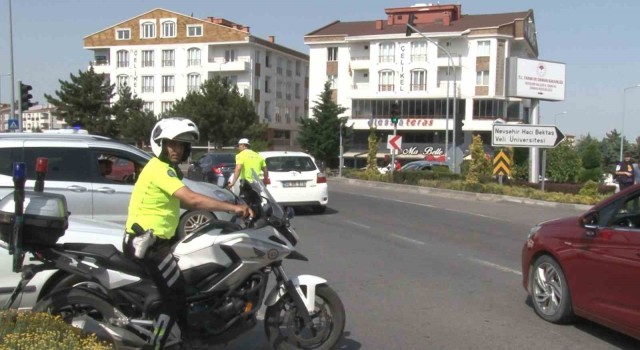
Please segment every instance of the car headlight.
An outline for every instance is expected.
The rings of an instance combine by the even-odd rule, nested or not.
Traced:
[[[533,245],[533,240],[538,231],[540,230],[542,226],[540,225],[535,225],[535,226],[531,228],[527,238],[527,247],[531,248]]]

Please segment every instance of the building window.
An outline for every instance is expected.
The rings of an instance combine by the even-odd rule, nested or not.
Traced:
[[[479,71],[477,72],[477,76],[476,85],[479,86],[488,86],[489,84],[489,71],[487,70],[485,71]]]
[[[291,96],[292,84],[291,82],[287,82],[285,87],[286,97],[287,100],[291,100],[292,94]]]
[[[192,73],[188,75],[187,80],[187,91],[190,92],[197,92],[200,87],[201,83],[201,78],[200,74],[194,73]]]
[[[174,76],[162,76],[162,91],[163,93],[168,92],[174,92],[174,87],[175,83]]]
[[[265,66],[267,67],[271,67],[271,55],[270,51],[266,51],[265,58]]]
[[[390,70],[384,70],[379,72],[379,86],[378,91],[394,91],[394,72]]]
[[[122,89],[124,87],[129,85],[128,82],[128,76],[126,75],[118,75],[117,80],[118,85],[118,89]]]
[[[264,117],[267,122],[271,122],[272,120],[271,110],[270,105],[270,101],[265,101],[264,108]]]
[[[161,113],[165,113],[171,110],[173,106],[174,101],[162,101],[161,106]]]
[[[172,38],[176,37],[176,25],[175,21],[171,20],[167,20],[169,21],[164,21],[162,24],[162,33],[161,37],[166,38]]]
[[[188,55],[187,66],[199,66],[201,63],[201,50],[198,48],[190,48],[187,53]]]
[[[154,65],[154,51],[152,50],[143,50],[142,53],[142,67],[153,67]]]
[[[291,77],[292,75],[292,62],[291,60],[287,60],[286,65],[286,73],[287,77]]]
[[[162,66],[165,67],[173,67],[175,64],[175,51],[173,50],[162,50]]]
[[[490,56],[490,54],[491,42],[487,40],[483,41],[478,41],[478,45],[477,56],[479,57],[486,56]]]
[[[328,74],[327,79],[330,85],[330,89],[337,89],[337,76],[335,75],[329,75]]]
[[[143,110],[148,112],[149,111],[153,112],[154,110],[154,102],[150,101],[144,101],[143,104]]]
[[[125,50],[120,50],[118,51],[117,52],[117,68],[124,68],[129,66],[129,52]]]
[[[505,118],[505,101],[501,100],[481,99],[477,99],[473,101],[473,119],[490,119]]]
[[[299,99],[300,97],[300,83],[295,83],[295,98]]]
[[[295,74],[296,76],[300,76],[301,74],[301,61],[296,61],[295,68]]]
[[[391,43],[381,43],[380,46],[379,61],[380,63],[389,62],[394,62],[395,50],[395,44]]]
[[[225,62],[233,62],[237,61],[235,50],[231,49],[229,50],[225,50]]]
[[[423,41],[419,41],[421,42],[412,42],[411,47],[411,62],[427,62],[427,43]]]
[[[203,35],[203,26],[201,25],[187,25],[187,36],[190,37],[199,37]]]
[[[142,76],[142,93],[153,93],[154,91],[154,76]]]
[[[327,61],[337,61],[338,59],[338,48],[336,47],[328,47],[327,50]]]
[[[277,57],[277,74],[282,75],[283,73],[283,59],[279,57],[278,59]]]
[[[131,30],[129,29],[116,29],[116,40],[129,40],[131,37]]]
[[[271,91],[270,80],[271,80],[270,76],[265,76],[265,93],[270,93]]]
[[[416,69],[418,70],[413,70],[411,73],[411,91],[425,91],[427,90],[426,85],[427,87],[427,71],[422,69]]]
[[[146,21],[141,23],[141,37],[142,39],[146,39],[155,38],[156,34],[155,33],[155,23],[150,21]]]
[[[280,99],[281,98],[283,97],[283,91],[282,93],[283,87],[283,81],[279,79],[276,82],[276,97]]]

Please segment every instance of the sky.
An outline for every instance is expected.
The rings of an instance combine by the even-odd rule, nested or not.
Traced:
[[[156,8],[161,8],[200,18],[221,17],[250,27],[252,35],[264,38],[274,34],[277,43],[308,54],[309,49],[304,43],[304,35],[334,21],[360,21],[386,19],[385,8],[402,7],[430,1],[338,0],[243,0],[239,1],[201,0],[12,0],[14,66],[16,83],[20,80],[33,86],[34,100],[46,104],[44,93],[53,94],[60,86],[59,80],[68,81],[71,73],[77,75],[80,70],[85,71],[92,57],[92,52],[83,48],[83,37]],[[535,1],[513,0],[469,0],[451,2],[441,1],[440,4],[461,3],[463,14],[481,14],[517,12],[533,9],[538,36],[539,59],[566,63],[566,94],[564,102],[541,102],[540,112],[541,124],[556,125],[564,133],[578,137],[588,134],[600,139],[609,131],[624,129],[625,137],[634,141],[640,134],[640,88],[630,88],[640,84],[640,26],[638,20],[640,0],[541,0]],[[8,103],[10,99],[10,77],[4,76],[10,72],[9,37],[9,0],[0,0],[0,101]]]

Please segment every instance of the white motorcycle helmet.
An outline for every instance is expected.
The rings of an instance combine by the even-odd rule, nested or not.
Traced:
[[[181,160],[182,162],[187,160],[191,151],[191,143],[199,141],[199,131],[197,126],[190,120],[185,118],[176,117],[172,118],[163,119],[157,122],[152,131],[150,141],[152,151],[155,156],[162,159],[163,145],[163,140],[174,140],[183,142],[185,147],[183,156]]]

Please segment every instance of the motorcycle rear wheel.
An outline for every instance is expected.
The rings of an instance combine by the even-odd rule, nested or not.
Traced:
[[[284,295],[277,303],[267,308],[265,314],[265,329],[267,338],[272,348],[279,350],[305,349],[328,350],[333,349],[342,336],[346,321],[344,306],[338,295],[327,285],[323,284],[316,287],[316,296],[315,309],[311,315],[313,327],[309,327],[296,313],[296,307],[293,300],[289,294]]]
[[[117,317],[114,311],[114,307],[106,301],[90,292],[80,289],[72,288],[59,290],[47,296],[41,300],[33,307],[33,311],[40,312],[45,312],[54,315],[59,315],[65,322],[70,323],[73,318],[77,316],[87,315],[98,321],[108,322],[106,321]]]

